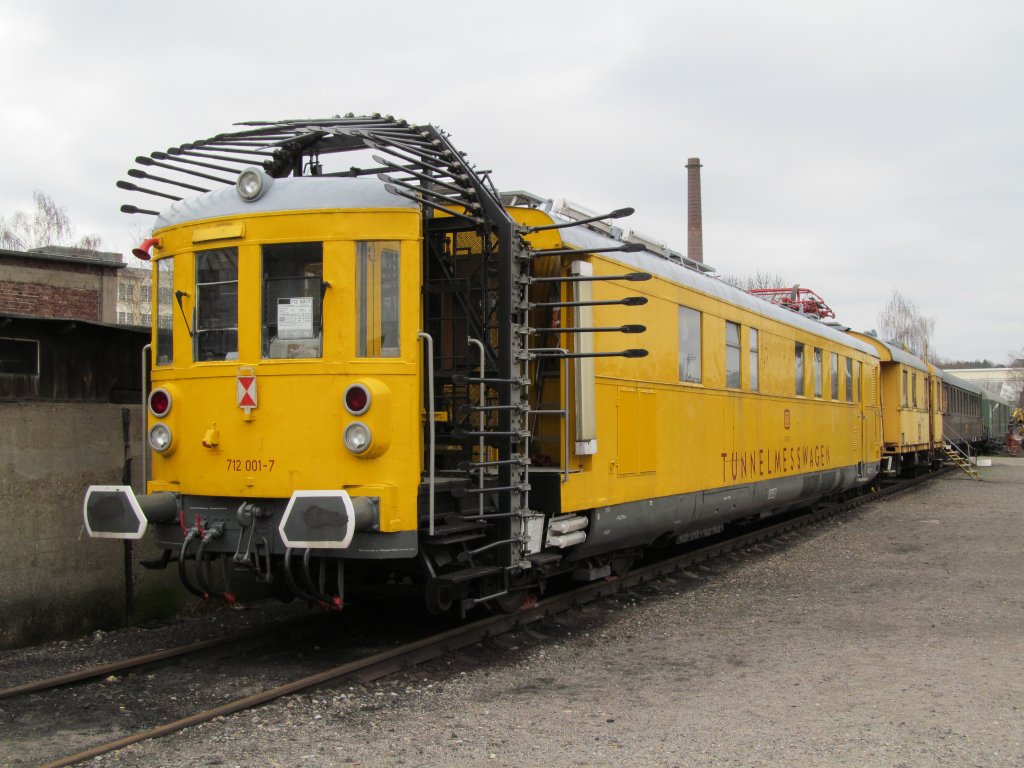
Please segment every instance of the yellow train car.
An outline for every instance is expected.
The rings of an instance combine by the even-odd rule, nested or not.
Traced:
[[[649,547],[688,539],[855,490],[878,475],[882,448],[878,353],[874,345],[736,290],[678,254],[611,225],[632,209],[588,217],[520,192],[502,197],[438,129],[377,116],[263,123],[139,158],[121,188],[170,200],[157,211],[128,205],[123,210],[156,216],[152,235],[135,253],[153,261],[153,329],[147,439],[151,452],[146,493],[124,486],[91,486],[82,506],[90,536],[139,539],[149,529],[192,593],[232,600],[231,574],[243,568],[278,593],[340,609],[347,594],[367,583],[409,583],[422,590],[432,611],[490,603],[513,607],[524,592],[561,573],[599,579]]]
[[[880,357],[881,377],[882,430],[884,435],[883,456],[883,471],[893,474],[927,469],[941,460],[942,436],[941,380],[931,364],[893,344],[879,339],[872,335],[850,331],[850,335],[874,347]]]
[[[649,329],[643,340],[650,354],[642,363],[616,357],[576,360],[570,375],[575,382],[571,405],[576,432],[557,492],[537,478],[531,483],[544,494],[544,504],[566,514],[585,514],[590,521],[588,538],[567,556],[578,560],[627,547],[705,535],[736,519],[772,514],[868,483],[879,471],[881,433],[877,395],[878,361],[872,348],[824,324],[773,305],[716,280],[676,254],[661,252],[656,245],[638,252],[607,252],[619,242],[596,228],[560,228],[561,240],[542,247],[572,251],[562,264],[564,273],[606,277],[635,273],[651,274],[653,279],[639,283],[599,281],[583,293],[563,292],[563,301],[599,301],[586,318],[564,316],[558,326],[624,327],[640,319]],[[564,223],[570,220],[538,208],[512,208],[514,218],[527,227]],[[612,351],[620,341],[612,334],[594,334],[595,351]],[[647,300],[641,310],[618,302],[637,293]],[[560,334],[559,345],[571,350],[579,334]],[[547,455],[543,464],[559,464],[558,455]],[[590,432],[580,433],[580,424],[593,424]],[[565,447],[552,433],[550,443]]]

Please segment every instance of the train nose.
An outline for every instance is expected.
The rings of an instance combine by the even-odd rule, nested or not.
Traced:
[[[143,536],[149,522],[158,523],[169,522],[175,519],[179,513],[177,497],[173,493],[161,492],[136,496],[131,486],[89,486],[83,504],[83,518],[87,532],[94,538],[138,539]]]

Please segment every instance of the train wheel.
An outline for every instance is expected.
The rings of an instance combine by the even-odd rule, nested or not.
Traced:
[[[426,609],[430,614],[435,615],[446,613],[451,610],[457,596],[457,591],[451,584],[439,584],[436,579],[431,578],[426,582],[424,594]]]
[[[633,555],[623,555],[621,556],[613,557],[609,563],[612,575],[618,577],[625,576],[632,569],[636,559]]]

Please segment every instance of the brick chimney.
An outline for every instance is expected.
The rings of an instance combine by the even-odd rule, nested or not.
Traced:
[[[697,262],[703,262],[702,217],[702,209],[700,171],[701,166],[699,158],[689,158],[686,166],[688,173],[688,229],[687,258]]]

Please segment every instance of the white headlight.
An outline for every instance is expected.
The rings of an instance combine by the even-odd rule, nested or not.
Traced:
[[[166,452],[171,446],[173,440],[172,433],[168,426],[164,424],[156,424],[149,430],[149,443],[152,449],[160,453]]]
[[[253,202],[262,197],[272,184],[273,178],[259,168],[251,167],[245,169],[240,173],[236,182],[236,188],[240,197],[247,202]]]
[[[367,425],[361,422],[354,422],[345,429],[344,436],[344,441],[346,448],[356,455],[365,452],[370,445],[372,437],[370,430]]]

